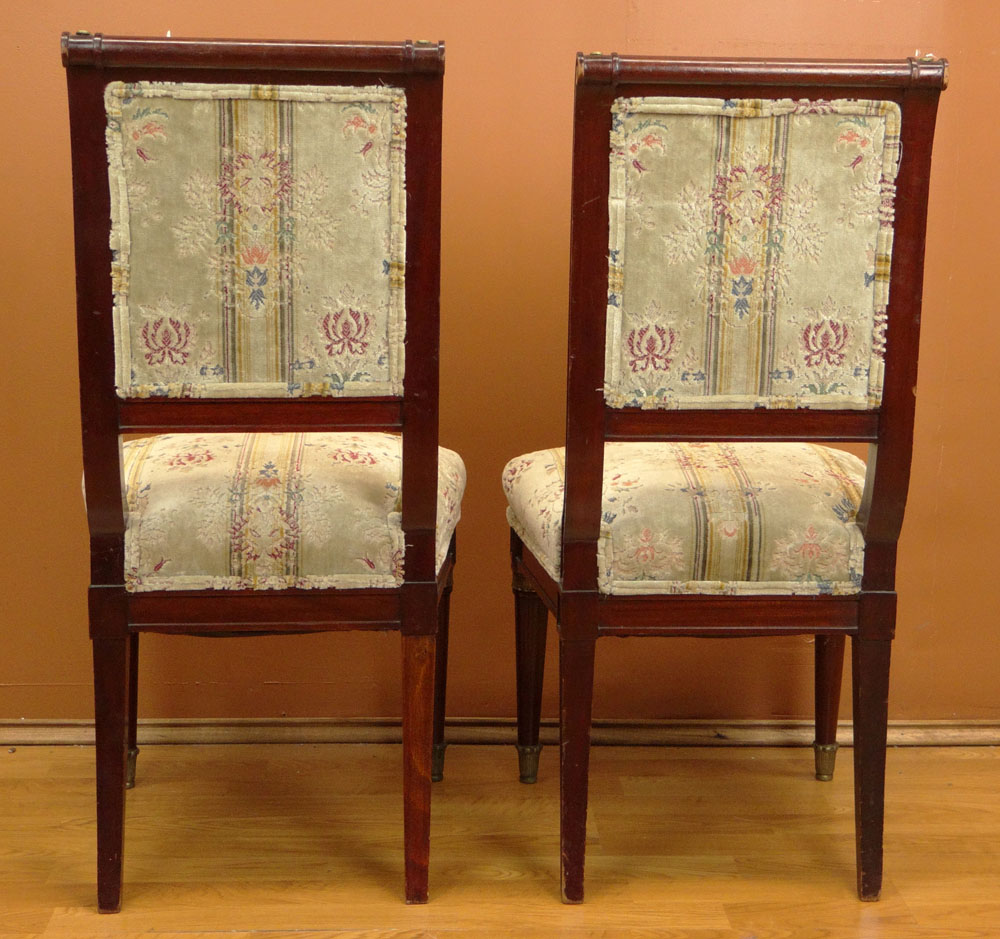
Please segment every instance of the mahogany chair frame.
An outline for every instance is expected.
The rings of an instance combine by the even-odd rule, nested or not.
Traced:
[[[832,772],[845,637],[852,639],[857,872],[860,899],[877,900],[882,880],[882,846],[889,662],[896,612],[895,565],[910,472],[931,148],[939,94],[946,84],[947,62],[922,59],[887,62],[663,59],[594,54],[577,58],[574,130],[566,449],[561,581],[555,582],[513,531],[511,546],[517,634],[518,742],[522,781],[534,782],[539,755],[538,734],[547,611],[555,616],[559,633],[561,819],[561,866],[563,901],[582,902],[595,641],[602,636],[816,636],[817,776],[827,779]],[[609,240],[609,143],[614,99],[657,95],[721,98],[861,98],[895,100],[902,110],[902,155],[897,180],[883,399],[876,410],[754,409],[645,410],[607,407],[603,395]],[[858,519],[866,542],[861,593],[843,596],[603,595],[597,589],[597,545],[601,518],[604,441],[818,441],[869,444],[866,484]]]
[[[94,660],[97,758],[98,902],[101,912],[117,912],[121,902],[125,791],[135,767],[138,634],[142,632],[223,636],[307,633],[330,630],[399,630],[402,636],[405,889],[407,903],[427,900],[432,740],[436,728],[437,775],[443,755],[443,712],[448,612],[455,544],[439,572],[435,563],[438,439],[441,134],[444,43],[283,42],[118,38],[81,33],[62,36],[62,58],[67,72],[72,146],[77,304],[86,503],[91,545],[90,627]],[[112,310],[109,188],[105,139],[104,88],[111,81],[183,81],[213,83],[340,85],[385,83],[404,89],[407,100],[406,218],[407,245],[405,296],[407,327],[403,397],[203,398],[120,399],[116,394]],[[127,593],[124,584],[124,520],[121,493],[121,435],[175,432],[226,432],[384,431],[402,434],[402,525],[406,546],[405,582],[399,588],[170,591]]]

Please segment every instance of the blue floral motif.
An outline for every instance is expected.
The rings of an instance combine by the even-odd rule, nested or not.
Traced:
[[[749,301],[748,297],[752,296],[754,282],[752,278],[747,278],[741,275],[738,279],[732,281],[732,295],[737,298],[734,304],[734,310],[741,319],[748,315],[750,311]]]
[[[252,288],[249,297],[249,299],[254,308],[259,310],[264,303],[264,292],[262,288],[268,283],[267,271],[255,265],[252,269],[246,271],[246,285]]]

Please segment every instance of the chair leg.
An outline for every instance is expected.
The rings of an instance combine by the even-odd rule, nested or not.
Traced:
[[[132,633],[129,637],[129,673],[128,724],[126,789],[134,788],[135,783],[136,763],[139,751],[137,745],[137,716],[138,682],[139,638],[138,633]]]
[[[837,731],[845,642],[844,636],[831,636],[817,635],[815,642],[815,735],[814,750],[816,779],[823,781],[832,781],[838,747]]]
[[[539,734],[547,622],[547,610],[542,600],[529,588],[520,588],[515,584],[516,679],[517,697],[517,747],[521,783],[536,783],[540,753]]]
[[[879,898],[882,880],[884,802],[889,674],[891,640],[855,639],[852,638],[855,801],[858,893],[862,900],[873,901]]]
[[[582,903],[585,856],[589,761],[595,651],[596,640],[560,640],[560,749],[561,865],[562,898],[565,903]]]
[[[101,913],[114,913],[120,910],[122,885],[126,768],[127,758],[129,662],[129,638],[95,638],[93,642],[95,705],[97,803],[97,841],[98,906]]]
[[[432,635],[403,635],[403,717],[405,896],[407,903],[426,903],[428,894],[428,877],[431,789],[431,757],[432,751],[435,654],[436,638]]]
[[[443,590],[438,609],[438,628],[435,661],[433,727],[433,739],[431,773],[431,781],[439,781],[443,779],[446,743],[444,738],[446,703],[449,615],[452,589],[450,585]]]

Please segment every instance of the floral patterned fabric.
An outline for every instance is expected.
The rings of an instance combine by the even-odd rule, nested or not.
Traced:
[[[394,587],[403,583],[404,547],[400,510],[401,437],[379,433],[318,433],[180,434],[154,436],[124,443],[126,586],[129,591],[206,589],[329,588]],[[440,447],[436,543],[438,567],[443,562],[459,517],[466,476],[460,456]]]
[[[180,84],[113,82],[106,87],[107,141],[111,198],[114,303],[118,394],[123,397],[173,396],[401,395],[403,372],[405,237],[405,95],[395,88]]]
[[[607,443],[605,449],[601,528],[598,546],[598,582],[601,593],[620,594],[680,593],[771,594],[855,593],[859,591],[865,546],[855,518],[864,486],[865,464],[852,454],[819,445],[795,443]],[[508,462],[503,474],[509,523],[553,578],[560,578],[564,480],[564,450],[560,448],[527,454]]]
[[[610,164],[610,229],[605,394],[610,406],[658,408],[789,407],[872,409],[881,401],[896,170],[899,157],[900,110],[894,102],[857,100],[814,101],[665,98],[620,98],[614,103]]]

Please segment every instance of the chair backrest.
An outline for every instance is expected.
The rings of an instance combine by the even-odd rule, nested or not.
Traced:
[[[404,334],[406,95],[392,86],[314,86],[116,81],[105,87],[111,207],[117,386],[119,397],[180,396],[289,396],[298,394],[399,395],[402,389],[402,338]]]
[[[99,584],[117,564],[123,524],[120,496],[113,484],[119,473],[119,434],[173,430],[403,430],[403,518],[408,580],[433,580],[436,494],[441,115],[444,45],[424,43],[311,43],[113,38],[80,34],[62,40],[69,87],[74,178],[78,311],[88,510],[97,563],[105,566]]]
[[[867,490],[859,518],[867,544],[864,588],[892,589],[893,564],[909,473],[928,179],[937,98],[945,82],[946,64],[940,61],[854,62],[653,59],[594,55],[578,59],[575,118],[565,525],[563,531],[564,587],[594,590],[601,493],[602,440],[793,440],[868,441],[872,446]]]

